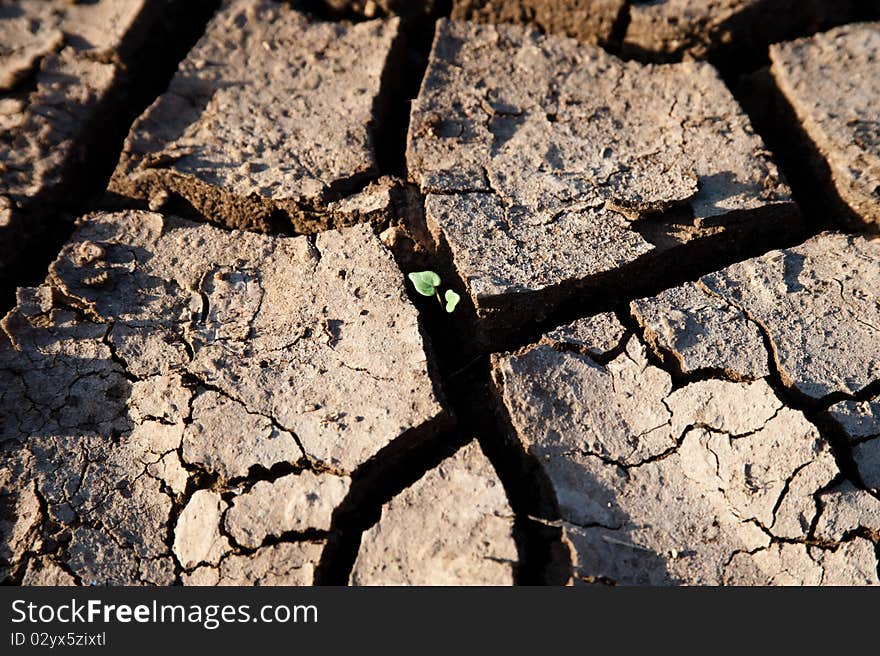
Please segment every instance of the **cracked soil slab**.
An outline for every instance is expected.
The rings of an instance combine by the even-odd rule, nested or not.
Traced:
[[[799,222],[787,188],[751,125],[711,66],[695,62],[659,67],[623,62],[599,49],[564,38],[538,35],[514,26],[487,26],[441,20],[420,94],[413,104],[407,150],[408,174],[425,193],[428,224],[438,226],[481,318],[502,331],[526,317],[539,318],[567,299],[598,294],[615,295],[678,266],[697,270],[707,257],[728,256],[746,243],[767,242],[796,229]]]
[[[55,53],[65,46],[88,58],[109,61],[120,60],[130,47],[128,41],[133,35],[132,26],[160,3],[149,0],[102,0],[76,3],[65,0],[19,0],[0,3],[0,92],[12,91],[38,69],[42,58]]]
[[[709,375],[744,381],[755,380],[773,373],[795,398],[806,405],[822,410],[821,416],[833,424],[851,446],[864,483],[880,490],[880,463],[877,456],[880,440],[880,404],[876,395],[880,376],[880,354],[875,346],[880,335],[880,307],[876,298],[880,240],[825,232],[799,246],[776,251],[700,278],[697,282],[663,292],[654,298],[633,301],[631,311],[644,332],[645,338],[670,370],[681,375]]]
[[[875,238],[824,232],[799,246],[775,251],[704,276],[695,284],[659,295],[656,300],[634,302],[634,312],[662,349],[677,351],[681,357],[695,357],[703,368],[725,370],[735,377],[754,378],[767,372],[758,355],[743,356],[744,348],[753,352],[759,342],[757,331],[770,343],[770,355],[783,383],[797,394],[818,402],[834,395],[858,395],[880,379],[880,353],[875,346],[880,335],[880,309],[875,291],[880,283],[880,242]],[[704,319],[701,312],[722,302],[726,308],[726,322]],[[691,296],[691,303],[675,303],[682,296]]]
[[[350,24],[315,21],[286,4],[269,0],[227,0],[208,26],[207,31],[180,66],[167,91],[134,123],[109,189],[123,196],[149,201],[152,210],[174,202],[217,223],[232,227],[268,231],[291,229],[303,233],[354,222],[388,208],[374,199],[387,196],[387,190],[368,187],[354,208],[327,209],[329,204],[359,190],[378,175],[373,134],[382,109],[382,80],[399,31],[399,18]]]
[[[880,121],[876,109],[880,101],[880,22],[848,25],[808,38],[770,46],[771,72],[776,85],[794,111],[804,131],[827,163],[833,185],[838,195],[852,211],[855,219],[876,230],[880,229]]]
[[[651,2],[630,3],[630,19],[624,39],[623,51],[626,55],[658,61],[679,61],[684,57],[718,60],[725,64],[736,64],[736,58],[744,55],[754,57],[765,50],[768,44],[803,33],[814,32],[821,27],[853,20],[860,8],[857,0],[718,0],[659,0]]]
[[[879,569],[875,550],[878,497],[845,483],[829,444],[803,412],[790,405],[787,394],[800,394],[806,405],[832,395],[852,395],[877,378],[877,318],[880,307],[866,289],[875,288],[880,244],[864,238],[824,233],[799,247],[772,252],[631,305],[631,312],[644,336],[613,326],[613,315],[602,315],[554,332],[530,348],[494,359],[494,375],[514,433],[544,470],[555,493],[560,520],[571,548],[575,579],[633,584],[876,584]],[[860,467],[865,464],[855,450],[852,455]],[[775,386],[789,387],[782,397]]]
[[[835,404],[828,409],[827,416],[834,426],[838,428],[852,448],[853,457],[861,478],[865,485],[875,493],[880,494],[880,393],[876,389],[879,385],[874,385],[874,396],[867,396],[863,399],[848,399]]]
[[[268,541],[316,539],[328,530],[330,513],[347,490],[348,474],[400,436],[433,430],[445,417],[434,391],[416,311],[405,296],[402,277],[389,254],[366,225],[323,233],[315,238],[290,238],[226,231],[152,213],[133,212],[87,216],[53,265],[43,287],[20,290],[18,306],[5,317],[0,345],[0,393],[3,517],[0,562],[8,575],[21,575],[32,557],[44,555],[82,583],[172,583],[183,572],[245,555]],[[197,489],[200,481],[209,481],[211,489]],[[283,494],[289,503],[278,505],[276,495]]]
[[[0,286],[10,286],[21,262],[23,248],[43,239],[47,225],[71,218],[58,216],[58,211],[80,195],[81,167],[96,148],[92,142],[98,120],[109,121],[102,113],[117,110],[117,90],[133,57],[143,48],[151,33],[155,33],[169,3],[153,0],[103,0],[79,4],[63,0],[26,0],[0,3]]]
[[[518,558],[516,545],[512,534],[513,518],[502,484],[476,442],[472,442],[447,459],[385,505],[379,522],[364,533],[351,578],[352,585],[513,585],[513,567]]]
[[[524,24],[549,34],[557,34],[574,38],[586,43],[605,45],[612,43],[615,37],[615,31],[626,4],[625,0],[452,0],[451,19],[487,23],[509,23]]]
[[[320,542],[306,541],[304,542],[286,542],[264,547],[251,554],[232,555],[222,560],[217,567],[201,566],[191,573],[183,575],[184,585],[213,586],[235,586],[248,585],[271,586],[305,586],[312,585],[314,578],[314,570],[320,558],[323,546]]]
[[[350,479],[346,476],[305,471],[297,475],[288,475],[270,483],[263,481],[257,483],[248,491],[235,499],[225,517],[225,529],[236,543],[248,548],[258,548],[269,536],[280,537],[289,532],[304,532],[311,529],[326,532],[330,530],[333,510],[340,505],[349,489]]]

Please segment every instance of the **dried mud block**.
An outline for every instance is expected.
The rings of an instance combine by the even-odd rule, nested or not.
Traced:
[[[398,35],[399,18],[351,24],[312,20],[287,4],[268,0],[228,0],[211,22],[202,38],[181,64],[168,89],[133,125],[109,188],[112,192],[149,202],[151,209],[184,207],[214,222],[231,227],[262,231],[291,230],[306,234],[387,214],[387,188],[365,186],[378,175],[373,132],[382,106],[382,81]],[[328,207],[354,193],[353,207]]]
[[[809,399],[821,400],[835,394],[857,395],[880,379],[880,354],[876,347],[880,314],[875,291],[880,283],[880,240],[825,232],[796,247],[774,251],[705,276],[690,284],[632,303],[632,310],[653,344],[686,363],[684,369],[692,372],[700,369],[725,370],[728,376],[752,379],[768,374],[768,355],[762,342],[769,342],[770,354],[785,385]]]
[[[481,319],[498,336],[527,321],[537,321],[565,301],[602,295],[606,299],[629,292],[672,271],[696,271],[733,253],[788,236],[798,229],[799,219],[788,190],[761,141],[711,66],[694,62],[662,67],[625,63],[599,49],[564,38],[538,35],[513,26],[489,26],[443,21],[439,24],[426,77],[412,110],[407,153],[409,175],[426,195],[426,217],[442,234]]]
[[[880,493],[880,394],[875,393],[873,397],[862,400],[850,399],[835,404],[826,412],[830,419],[842,432],[852,446],[854,459],[864,484],[876,493]]]
[[[323,543],[307,541],[305,542],[286,542],[264,547],[250,554],[231,555],[221,560],[217,567],[202,566],[182,576],[184,585],[194,586],[240,586],[244,585],[275,586],[305,586],[312,585],[314,580],[314,571],[322,553]]]
[[[81,56],[104,61],[123,61],[134,49],[132,41],[143,41],[146,35],[139,29],[134,28],[152,14],[156,14],[161,3],[148,0],[104,0],[77,3],[66,0],[17,0],[13,2],[5,1],[0,5],[0,92],[7,92],[15,89],[37,71],[42,59],[68,47]]]
[[[15,281],[19,266],[26,265],[27,249],[47,237],[46,232],[73,218],[59,215],[59,211],[83,199],[83,181],[96,153],[106,146],[98,143],[98,134],[105,138],[108,125],[114,125],[122,99],[117,96],[128,70],[152,39],[159,40],[165,34],[159,23],[174,4],[157,0],[101,0],[79,4],[63,0],[25,0],[0,3],[0,289],[5,294]]]
[[[268,536],[280,537],[289,532],[304,532],[310,529],[325,532],[330,530],[333,510],[341,503],[348,491],[350,478],[323,473],[317,474],[307,471],[297,475],[289,475],[272,482],[260,481],[250,490],[235,499],[225,517],[225,529],[239,545],[250,548],[259,547]]]
[[[614,318],[605,314],[554,332],[529,349],[494,358],[493,371],[513,431],[548,476],[571,551],[575,579],[633,584],[876,584],[878,564],[873,544],[863,537],[874,535],[878,503],[876,496],[847,484],[829,487],[841,478],[835,459],[815,425],[773,392],[770,361],[793,392],[815,400],[855,395],[880,376],[876,339],[879,307],[865,290],[875,285],[880,244],[859,237],[823,234],[796,248],[775,251],[631,305],[631,312],[644,331],[644,338],[613,325]],[[858,444],[853,456],[860,469],[878,461],[857,451],[879,441]],[[692,376],[675,384],[670,372]]]
[[[36,87],[27,98],[5,98],[0,101],[0,110],[2,135],[9,146],[0,151],[0,174],[3,186],[0,201],[6,225],[11,222],[13,212],[63,184],[67,165],[76,155],[75,151],[88,123],[95,119],[95,113],[116,80],[117,70],[114,65],[79,57],[74,50],[67,48],[59,53],[45,58],[36,79]]]
[[[632,303],[633,314],[644,328],[647,340],[676,371],[687,374],[715,372],[733,379],[752,380],[769,374],[771,363],[785,385],[809,402],[828,403],[842,396],[825,413],[852,445],[854,459],[865,485],[880,491],[880,407],[876,391],[880,375],[880,354],[876,346],[880,330],[880,312],[875,291],[880,283],[880,242],[875,238],[824,233],[797,247],[771,252],[764,256],[703,277],[695,285],[687,285]],[[762,344],[770,344],[769,354]]]
[[[863,482],[867,486],[876,493],[880,493],[880,439],[873,439],[858,444],[853,447],[853,456]]]
[[[845,433],[850,442],[854,444],[880,437],[880,394],[871,399],[862,401],[854,400],[842,401],[833,405],[829,410],[829,414]]]
[[[25,457],[10,462],[0,469],[0,580],[4,579],[12,573],[22,561],[29,550],[33,550],[40,544],[38,530],[41,519],[40,500],[33,484],[18,482],[32,463]]]
[[[200,490],[194,493],[178,518],[175,528],[174,552],[185,571],[181,579],[185,585],[311,585],[324,542],[320,537],[329,531],[332,513],[348,491],[349,478],[325,473],[319,474],[306,470],[296,474],[286,475],[272,482],[259,481],[244,492],[234,489],[229,503],[215,492]],[[263,545],[268,539],[277,543]]]
[[[752,380],[769,375],[768,357],[759,326],[750,321],[742,311],[723,298],[709,295],[697,285],[685,285],[662,292],[654,298],[635,301],[631,306],[644,331],[645,339],[678,374],[689,375],[700,373],[720,373],[727,377]]]
[[[816,528],[816,533],[819,538],[830,541],[841,541],[858,533],[880,535],[880,499],[864,490],[855,488],[851,483],[846,482],[822,494],[820,498],[822,508]]]
[[[206,490],[197,490],[191,497],[179,515],[175,526],[173,550],[183,568],[189,570],[200,564],[205,563],[216,565],[221,557],[232,549],[228,540],[219,530],[226,505],[219,494]]]
[[[709,59],[722,65],[742,65],[743,61],[758,61],[765,56],[767,46],[771,43],[853,20],[862,9],[857,0],[655,0],[632,3],[629,9],[630,18],[623,44],[624,54],[656,61],[679,61],[684,57]]]
[[[603,45],[612,43],[615,39],[615,33],[626,4],[625,0],[453,0],[450,18],[485,23],[512,23],[529,25],[545,33],[556,34],[572,37],[583,42]]]
[[[270,539],[317,539],[328,530],[330,513],[347,491],[348,474],[401,436],[418,439],[443,425],[446,416],[435,395],[418,320],[391,256],[366,225],[323,233],[315,238],[289,238],[228,231],[144,211],[86,216],[52,267],[43,287],[19,290],[19,305],[3,319],[0,340],[0,493],[13,513],[0,523],[0,563],[14,581],[25,571],[29,552],[49,555],[84,583],[172,583],[181,572],[218,565]],[[191,489],[206,479],[211,489]]]
[[[75,585],[75,579],[54,561],[43,558],[34,558],[29,561],[26,571],[22,579],[22,585],[29,586],[71,586]]]
[[[848,25],[809,38],[773,45],[770,49],[772,77],[778,90],[792,110],[803,131],[827,166],[830,180],[821,179],[831,185],[840,199],[850,209],[845,218],[857,226],[880,229],[880,123],[876,109],[880,101],[880,22]]]
[[[353,585],[513,585],[513,567],[518,559],[516,545],[512,536],[513,516],[500,481],[476,442],[472,442],[450,457],[384,506],[380,521],[363,535],[360,550],[351,575]]]
[[[832,586],[877,585],[880,581],[877,577],[875,547],[868,539],[857,538],[842,544],[836,549],[824,549],[798,544],[779,543],[752,555],[738,553],[732,558],[725,574],[724,583],[728,585],[768,585],[809,586],[828,585]]]
[[[606,358],[624,344],[624,339],[628,334],[613,313],[606,312],[594,316],[581,319],[552,331],[542,338],[542,342],[548,344],[556,350],[580,352],[595,359]]]

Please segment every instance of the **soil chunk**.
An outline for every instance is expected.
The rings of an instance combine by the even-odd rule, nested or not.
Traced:
[[[360,550],[351,577],[353,585],[512,585],[513,567],[517,560],[517,549],[512,535],[513,517],[500,481],[476,442],[471,442],[384,506],[381,521],[364,534]]]
[[[880,22],[849,25],[805,39],[773,45],[770,50],[772,65],[770,70],[779,91],[793,110],[804,131],[826,163],[831,177],[828,182],[851,211],[856,226],[880,230],[880,125],[876,109],[880,100]]]
[[[394,18],[351,24],[319,21],[275,0],[228,0],[210,23],[204,36],[181,64],[167,91],[135,122],[126,142],[109,190],[163,208],[181,207],[224,226],[268,232],[291,230],[308,233],[352,223],[388,212],[387,204],[362,201],[359,208],[330,212],[327,205],[352,195],[378,193],[367,184],[379,177],[373,139],[381,102],[383,76],[398,35],[399,19]]]

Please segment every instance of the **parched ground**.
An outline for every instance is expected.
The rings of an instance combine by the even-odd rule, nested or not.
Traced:
[[[767,0],[453,0],[449,2],[216,0],[0,0],[0,470],[0,581],[20,585],[600,585],[880,585],[880,6],[859,2]],[[429,270],[462,299],[453,311],[415,289],[407,274]]]

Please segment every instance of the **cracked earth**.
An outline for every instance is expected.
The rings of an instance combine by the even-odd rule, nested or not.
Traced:
[[[858,2],[719,0],[312,1],[0,0],[0,409],[0,581],[22,585],[880,585],[880,7]],[[430,268],[463,297],[453,314],[416,293],[405,275]]]

